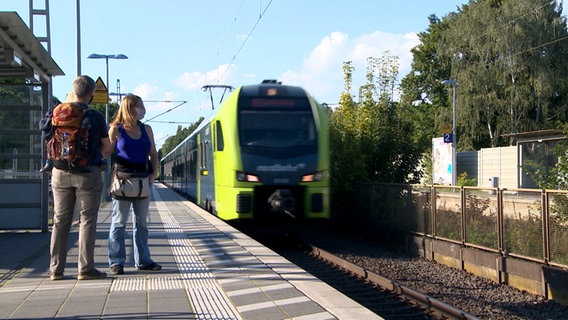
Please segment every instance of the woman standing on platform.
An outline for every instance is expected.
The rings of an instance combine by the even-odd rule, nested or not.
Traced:
[[[138,96],[129,93],[122,100],[118,111],[113,121],[110,125],[109,136],[112,147],[116,149],[116,161],[114,169],[123,172],[139,173],[147,172],[150,185],[154,182],[157,175],[158,159],[152,128],[139,121],[145,117],[145,109],[142,99]],[[148,237],[147,220],[149,209],[150,197],[141,199],[127,200],[112,199],[112,221],[108,239],[109,261],[110,270],[113,275],[124,274],[124,265],[126,260],[125,237],[127,221],[132,207],[133,211],[133,246],[135,267],[139,270],[156,271],[162,267],[151,259],[148,244]],[[148,168],[148,159],[150,159],[150,168]]]

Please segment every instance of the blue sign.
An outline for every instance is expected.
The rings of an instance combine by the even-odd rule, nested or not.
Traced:
[[[453,141],[453,134],[449,133],[450,134],[443,134],[443,142],[446,143],[452,143]]]

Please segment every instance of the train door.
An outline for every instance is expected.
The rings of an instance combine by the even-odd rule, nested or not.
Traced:
[[[214,184],[214,176],[212,163],[213,159],[211,140],[211,131],[209,126],[205,126],[202,131],[198,133],[197,137],[198,151],[199,166],[198,189],[199,189],[198,204],[212,213],[213,205],[215,199]]]
[[[197,160],[198,174],[196,178],[196,186],[197,192],[196,197],[196,201],[198,205],[202,205],[201,200],[201,195],[202,191],[201,184],[202,180],[201,178],[203,170],[202,158],[201,139],[201,134],[198,133],[196,137],[197,151]]]

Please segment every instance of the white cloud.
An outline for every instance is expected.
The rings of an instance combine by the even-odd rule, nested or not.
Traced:
[[[160,90],[159,88],[148,83],[141,83],[134,89],[132,93],[139,96],[144,100],[150,99],[148,98],[152,96],[152,95]]]
[[[330,36],[324,37],[304,62],[304,69],[308,71],[318,73],[325,72],[330,65],[333,64],[337,57],[337,53],[342,51],[342,50],[348,43],[348,35],[340,32],[333,32]]]
[[[342,67],[344,62],[353,61],[354,72],[353,77],[354,86],[365,83],[366,61],[368,57],[382,57],[386,51],[399,57],[399,74],[401,78],[409,72],[412,59],[411,49],[419,43],[418,37],[415,33],[397,34],[376,31],[369,34],[364,34],[352,40],[347,33],[334,32],[323,38],[305,60],[301,70],[297,71],[289,70],[285,71],[281,77],[283,83],[297,84],[307,89],[321,102],[336,103],[344,85]]]
[[[344,88],[344,83],[342,67],[344,62],[352,61],[355,68],[353,76],[353,84],[355,88],[365,83],[366,61],[368,57],[382,57],[386,50],[400,58],[400,76],[402,77],[408,73],[412,59],[410,49],[418,44],[418,37],[415,33],[395,34],[376,31],[353,38],[342,32],[333,32],[323,38],[305,58],[299,70],[286,70],[277,78],[285,84],[302,86],[312,94],[317,100],[331,104],[338,102],[339,95]],[[155,100],[188,100],[188,103],[159,117],[158,120],[164,120],[186,122],[193,122],[200,116],[208,116],[212,111],[209,93],[201,90],[202,86],[211,84],[253,83],[257,81],[258,75],[247,70],[242,70],[249,73],[237,74],[238,68],[234,65],[224,64],[206,72],[199,71],[185,72],[173,80],[174,84],[184,89],[180,94],[183,98],[175,99],[175,95],[160,88],[147,84],[140,85],[134,92],[146,99],[151,97]],[[177,103],[164,103],[147,103],[153,112],[149,114],[157,114],[175,106]],[[213,100],[216,105],[221,98],[221,91],[214,91]],[[170,131],[178,124],[163,125]],[[155,123],[156,131],[161,133],[159,123]]]
[[[305,60],[300,71],[287,70],[279,78],[286,84],[292,84],[302,86],[318,99],[322,102],[334,103],[337,97],[325,98],[326,96],[335,95],[338,91],[330,87],[330,84],[340,82],[342,78],[341,71],[341,59],[342,53],[348,45],[348,35],[340,32],[333,32],[328,36],[324,37]]]
[[[173,80],[175,84],[187,90],[199,90],[202,86],[210,84],[225,84],[232,74],[233,66],[228,64],[219,65],[216,69],[203,73],[198,71],[192,72],[185,72],[180,76]]]
[[[163,99],[169,101],[173,100],[176,100],[176,96],[174,92],[168,91],[170,92],[165,92],[163,96],[165,98]]]

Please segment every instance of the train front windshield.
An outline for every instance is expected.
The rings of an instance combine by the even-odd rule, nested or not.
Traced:
[[[313,148],[317,147],[317,134],[311,108],[307,99],[297,98],[286,98],[288,99],[276,98],[269,99],[263,98],[253,98],[241,104],[239,110],[239,134],[241,147],[289,149],[290,148]]]

